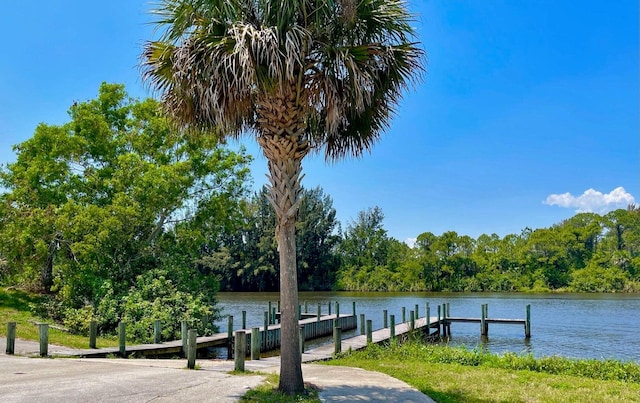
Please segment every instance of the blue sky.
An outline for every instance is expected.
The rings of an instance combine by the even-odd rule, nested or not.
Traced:
[[[410,9],[417,14],[416,28],[428,58],[427,72],[422,83],[406,95],[389,130],[370,155],[327,165],[319,155],[305,160],[305,187],[321,186],[333,199],[340,221],[345,225],[367,207],[380,206],[385,214],[385,227],[391,236],[404,241],[427,231],[437,234],[450,230],[467,235],[520,233],[521,229],[547,227],[581,211],[605,212],[640,200],[639,129],[638,1],[634,0],[601,1],[493,0],[410,0]],[[0,164],[15,160],[11,146],[29,138],[38,123],[61,124],[67,121],[66,110],[75,100],[94,99],[101,81],[124,83],[132,96],[142,97],[153,95],[144,88],[137,65],[143,43],[154,36],[149,11],[153,3],[146,0],[117,0],[98,2],[81,0],[25,1],[4,3],[0,23],[0,36],[5,38],[0,59]],[[256,157],[252,167],[255,188],[265,183],[266,162],[251,139],[243,141]]]

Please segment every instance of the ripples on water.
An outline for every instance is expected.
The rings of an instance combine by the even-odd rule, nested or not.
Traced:
[[[383,310],[387,309],[389,315],[395,315],[397,324],[401,321],[401,309],[405,306],[407,319],[417,303],[420,317],[425,316],[426,302],[430,304],[431,316],[437,316],[437,304],[450,303],[451,317],[480,317],[481,304],[488,304],[489,317],[500,318],[524,318],[527,303],[531,305],[531,339],[525,340],[523,325],[490,324],[488,338],[483,341],[479,333],[479,324],[467,323],[452,323],[451,344],[464,345],[470,348],[483,347],[494,353],[531,353],[536,357],[554,355],[576,358],[615,359],[640,362],[640,294],[528,294],[498,293],[390,293],[304,292],[299,295],[303,311],[306,300],[309,312],[316,313],[320,301],[323,315],[328,312],[327,302],[333,302],[332,313],[335,313],[335,301],[340,302],[340,313],[352,313],[352,301],[356,301],[356,314],[364,313],[367,319],[372,319],[374,330],[383,327]],[[234,315],[235,330],[241,327],[241,311],[247,311],[247,328],[261,326],[270,300],[275,306],[279,297],[277,293],[219,293],[218,298],[223,314]],[[224,332],[228,322],[224,319],[217,324]],[[319,342],[331,342],[329,338]],[[351,335],[359,334],[358,330]]]

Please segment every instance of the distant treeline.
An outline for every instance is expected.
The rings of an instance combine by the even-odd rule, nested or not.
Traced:
[[[216,317],[215,294],[219,289],[234,291],[273,291],[279,288],[275,217],[268,200],[268,191],[250,192],[249,157],[243,149],[233,151],[217,144],[215,135],[186,136],[173,130],[155,100],[132,100],[121,85],[103,84],[96,99],[73,104],[69,110],[70,121],[62,125],[39,124],[32,138],[14,147],[18,159],[0,170],[0,284],[26,288],[48,295],[48,303],[40,307],[41,313],[59,321],[74,331],[86,331],[90,320],[97,319],[101,332],[113,331],[121,319],[130,323],[130,333],[139,340],[151,339],[154,318],[173,325],[163,328],[166,337],[180,333],[177,319],[186,320],[202,334],[212,330],[203,317]],[[483,235],[476,239],[449,231],[439,236],[426,232],[418,237],[414,248],[388,236],[383,224],[383,212],[376,207],[360,212],[355,220],[343,226],[337,221],[331,198],[319,188],[304,189],[297,221],[297,254],[299,287],[303,290],[413,291],[537,291],[560,290],[599,292],[640,291],[640,209],[634,206],[604,215],[581,213],[552,227],[505,236]]]

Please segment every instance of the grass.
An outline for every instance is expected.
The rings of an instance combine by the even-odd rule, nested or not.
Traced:
[[[320,402],[317,391],[315,389],[307,387],[304,394],[290,396],[282,393],[277,390],[279,382],[279,376],[276,374],[269,374],[266,378],[265,382],[256,388],[250,390],[241,398],[241,402],[277,403],[292,403],[296,402],[300,403],[316,403]]]
[[[28,293],[20,290],[0,288],[0,336],[6,337],[7,327],[7,322],[16,322],[16,337],[22,339],[37,341],[39,340],[38,328],[35,323],[52,323],[34,314],[32,307],[40,303],[42,299],[40,296]],[[49,343],[74,348],[85,349],[89,347],[89,343],[88,336],[75,335],[60,329],[49,327]],[[98,347],[111,347],[118,346],[118,341],[114,338],[110,338],[98,337],[96,343]]]
[[[571,360],[559,357],[536,359],[530,356],[517,356],[510,354],[499,356],[475,350],[411,343],[405,345],[386,348],[373,345],[363,351],[347,354],[326,364],[351,366],[384,373],[404,381],[439,402],[582,402],[586,401],[627,402],[640,402],[640,378],[635,378],[640,372],[640,365],[613,361],[602,362],[594,360]]]

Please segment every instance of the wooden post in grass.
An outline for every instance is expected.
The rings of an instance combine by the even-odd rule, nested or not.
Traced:
[[[89,347],[93,349],[97,348],[96,347],[97,331],[97,321],[93,320],[91,322],[90,320],[89,335]]]
[[[334,353],[337,354],[341,353],[341,328],[338,321],[334,319],[333,339],[334,337]]]
[[[365,315],[366,314],[362,313],[360,315],[360,335],[364,335],[365,333]]]
[[[387,328],[388,326],[388,312],[387,310],[383,310],[383,328]]]
[[[392,340],[392,342],[395,338],[395,315],[390,315],[390,340]]]
[[[47,324],[39,324],[39,332],[40,352],[40,356],[44,357],[48,356],[48,331],[49,325]]]
[[[188,369],[195,369],[195,365],[197,349],[197,334],[195,329],[189,329],[187,333],[187,365]]]
[[[246,340],[245,330],[239,330],[235,332],[235,371],[245,372]]]
[[[259,360],[260,358],[260,347],[261,343],[260,336],[260,331],[258,327],[255,327],[251,329],[251,360]]]
[[[366,321],[366,334],[367,344],[371,344],[372,342],[372,319],[371,321],[370,319]]]
[[[526,313],[525,332],[525,336],[526,338],[530,338],[531,334],[530,313],[530,306],[528,303],[526,306]]]
[[[8,322],[7,327],[7,331],[6,354],[8,355],[12,355],[15,353],[15,349],[16,327],[16,322]]]
[[[120,322],[119,323],[118,331],[119,339],[119,352],[121,357],[126,357],[126,323],[122,321]]]

